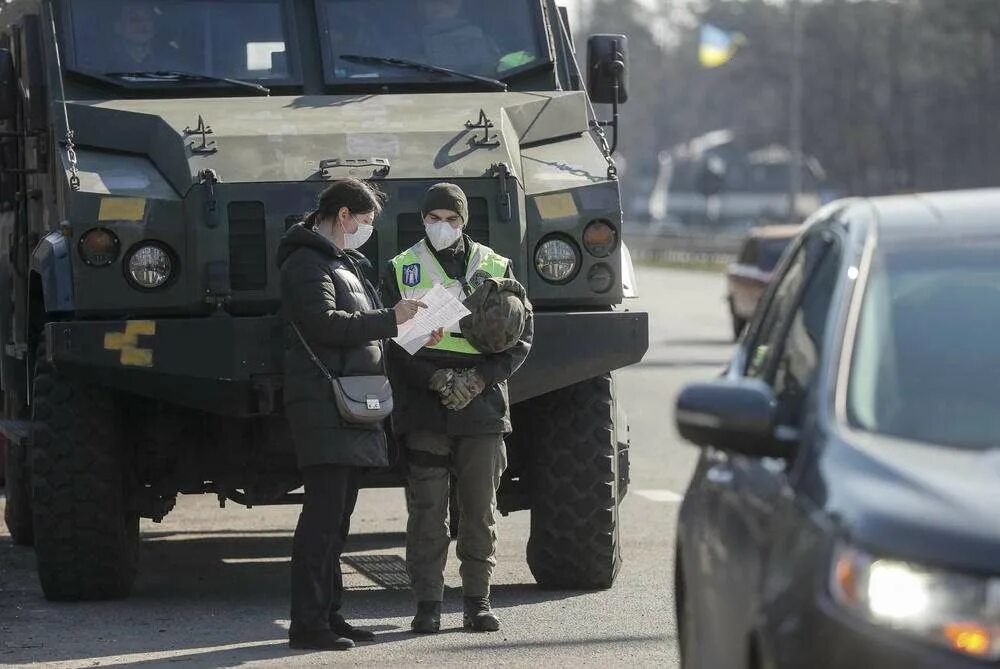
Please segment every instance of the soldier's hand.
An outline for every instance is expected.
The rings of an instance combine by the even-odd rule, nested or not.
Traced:
[[[427,347],[433,347],[440,343],[443,339],[444,335],[443,328],[439,328],[439,329],[432,332],[430,337],[425,345]]]
[[[397,325],[401,325],[412,319],[420,308],[427,308],[426,304],[418,300],[402,299],[393,308]]]
[[[455,371],[449,395],[442,397],[442,402],[449,410],[459,411],[465,408],[478,396],[482,393],[486,385],[483,379],[475,369]]]

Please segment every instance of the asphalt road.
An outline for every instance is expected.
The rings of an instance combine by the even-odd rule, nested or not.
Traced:
[[[0,666],[45,663],[63,667],[122,666],[297,666],[336,663],[371,665],[646,666],[677,667],[678,661],[672,598],[672,555],[676,511],[698,453],[678,440],[672,422],[674,396],[683,382],[712,376],[727,360],[731,344],[720,275],[646,268],[638,273],[642,298],[629,306],[651,312],[651,350],[642,364],[618,373],[632,428],[632,485],[622,510],[624,566],[612,590],[588,593],[543,591],[534,586],[524,558],[530,515],[523,511],[502,519],[493,601],[504,623],[499,634],[463,633],[457,559],[449,558],[443,633],[427,638],[408,634],[412,605],[401,566],[405,509],[401,490],[362,491],[354,521],[353,534],[346,553],[347,617],[378,632],[377,641],[346,654],[293,652],[287,648],[288,564],[297,506],[247,510],[234,505],[222,511],[213,497],[182,497],[176,510],[160,525],[144,521],[140,574],[132,597],[126,601],[60,605],[44,601],[35,575],[32,550],[18,547],[0,530]],[[382,570],[377,582],[366,575]]]

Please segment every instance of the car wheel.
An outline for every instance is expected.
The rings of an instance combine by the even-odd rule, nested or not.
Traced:
[[[699,665],[697,661],[697,643],[695,617],[692,596],[688,591],[684,575],[679,546],[675,561],[674,588],[678,646],[680,651],[681,661],[681,669],[696,669]]]

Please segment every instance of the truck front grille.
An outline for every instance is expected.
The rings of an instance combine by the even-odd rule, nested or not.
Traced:
[[[231,289],[236,291],[263,290],[267,283],[267,249],[264,205],[260,202],[231,202],[228,207],[229,237],[229,260]]]

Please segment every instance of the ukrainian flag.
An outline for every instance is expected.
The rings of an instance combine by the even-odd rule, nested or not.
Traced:
[[[701,28],[699,54],[699,59],[702,66],[706,68],[715,68],[723,65],[730,61],[738,49],[745,41],[745,37],[739,33],[730,33],[710,24],[704,24]]]

